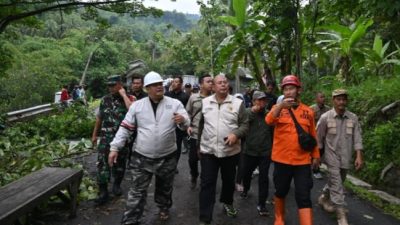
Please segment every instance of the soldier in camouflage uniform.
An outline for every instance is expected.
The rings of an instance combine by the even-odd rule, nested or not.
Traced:
[[[109,77],[108,78],[107,85],[110,93],[102,98],[98,112],[96,114],[96,122],[92,137],[92,141],[95,146],[97,143],[97,136],[99,133],[99,144],[97,148],[98,152],[97,169],[97,181],[100,191],[95,203],[100,204],[104,204],[108,199],[108,192],[107,188],[111,175],[111,171],[107,162],[110,149],[110,143],[113,139],[121,122],[124,118],[128,110],[134,99],[132,95],[127,95],[125,90],[122,86],[120,75],[114,75]],[[112,169],[112,173],[114,178],[114,182],[112,191],[115,196],[120,196],[122,193],[120,186],[124,176],[128,151],[127,142],[121,150],[121,155],[115,165]]]

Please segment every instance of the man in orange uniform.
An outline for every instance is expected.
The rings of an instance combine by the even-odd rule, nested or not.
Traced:
[[[274,195],[275,209],[275,216],[274,225],[284,225],[285,198],[289,190],[292,179],[294,180],[295,190],[295,197],[298,209],[300,225],[312,225],[312,204],[310,196],[310,192],[313,185],[311,174],[311,164],[314,167],[319,165],[320,159],[319,151],[317,146],[310,152],[303,150],[298,141],[298,136],[294,122],[289,112],[291,110],[302,128],[316,139],[316,134],[314,117],[314,113],[312,109],[300,102],[300,95],[301,84],[295,75],[288,75],[283,78],[281,85],[283,91],[284,99],[281,103],[275,104],[265,118],[266,124],[275,126],[273,143],[271,159],[274,163],[274,168],[273,179],[276,190]]]

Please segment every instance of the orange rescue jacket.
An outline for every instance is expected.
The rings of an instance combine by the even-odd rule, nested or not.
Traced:
[[[288,109],[282,109],[278,118],[274,118],[273,113],[276,108],[276,104],[267,115],[265,118],[267,124],[275,126],[272,153],[271,157],[273,161],[290,165],[302,165],[311,164],[311,158],[320,158],[319,150],[317,146],[310,152],[302,150],[298,141],[298,136],[294,122],[290,115]],[[314,116],[313,110],[304,104],[301,103],[297,108],[292,110],[297,120],[304,130],[316,138],[316,134]]]

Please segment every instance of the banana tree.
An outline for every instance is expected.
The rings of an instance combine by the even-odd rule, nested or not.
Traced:
[[[262,54],[261,47],[261,43],[260,39],[264,39],[268,37],[263,29],[263,24],[260,22],[262,18],[261,16],[251,16],[247,10],[247,0],[232,0],[234,12],[234,16],[220,16],[219,18],[233,28],[233,32],[220,43],[216,50],[216,64],[218,65],[231,64],[228,73],[235,74],[238,67],[241,62],[248,57],[251,64],[253,75],[262,90],[266,88],[262,79],[261,68],[261,58]]]
[[[340,55],[339,61],[340,65],[340,74],[347,83],[351,81],[351,77],[352,61],[358,59],[362,56],[362,52],[360,49],[360,42],[365,35],[367,30],[373,23],[372,19],[359,18],[356,22],[348,27],[342,25],[336,24],[320,27],[323,29],[328,31],[324,32],[318,32],[318,34],[327,38],[316,42],[316,44],[321,45],[328,51],[333,50],[339,53]]]
[[[400,49],[397,45],[397,50],[394,51],[390,53],[387,53],[390,43],[390,41],[386,43],[383,46],[383,41],[379,35],[376,35],[374,39],[373,48],[368,50],[369,51],[365,51],[367,62],[366,66],[372,68],[375,73],[375,75],[380,75],[381,72],[386,70],[386,69],[392,65],[396,65],[400,66],[400,60],[395,58],[396,53],[399,58]]]

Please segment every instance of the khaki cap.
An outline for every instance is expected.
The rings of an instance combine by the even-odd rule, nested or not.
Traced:
[[[348,95],[347,90],[343,89],[337,89],[332,92],[332,97],[335,97],[341,95],[346,95],[346,96]]]
[[[253,94],[252,98],[253,100],[258,99],[266,98],[267,97],[265,93],[260,91],[255,91]]]

